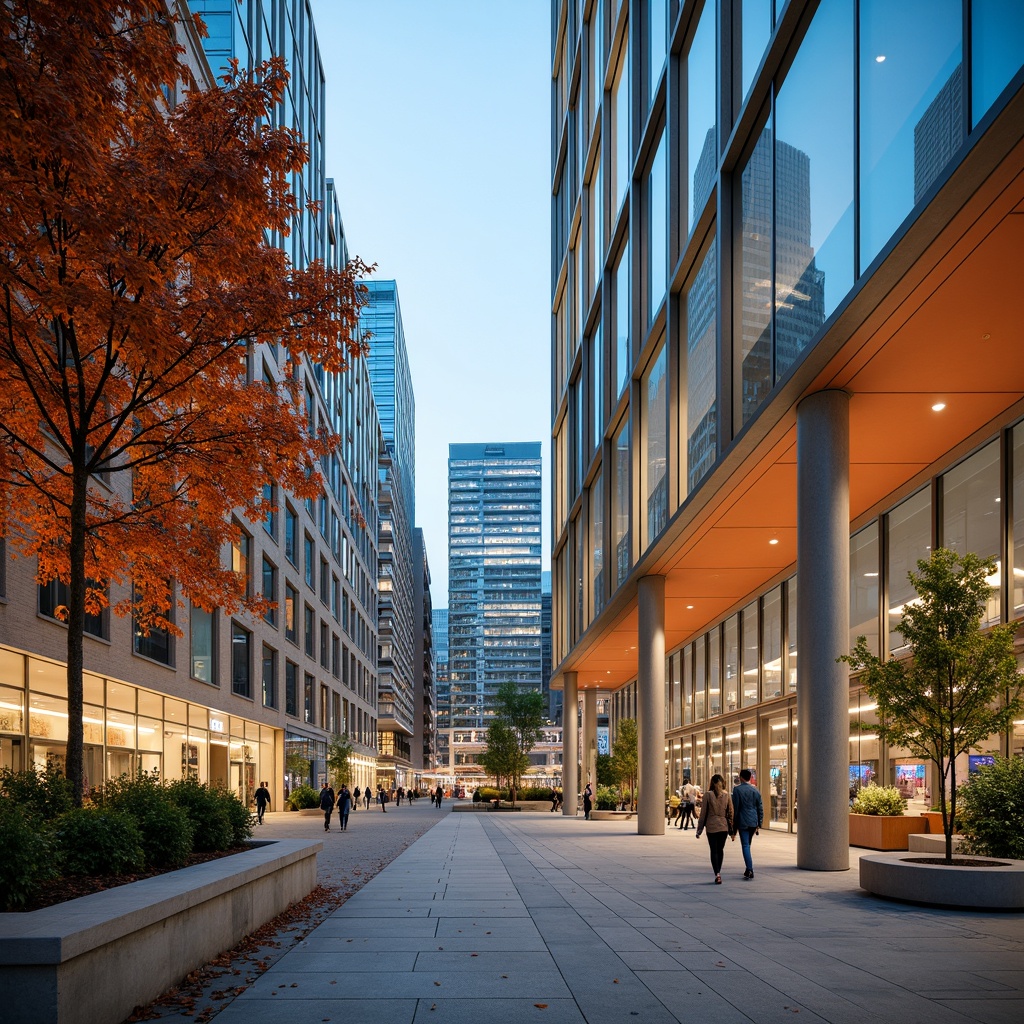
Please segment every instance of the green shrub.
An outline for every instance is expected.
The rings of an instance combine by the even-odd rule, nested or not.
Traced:
[[[598,785],[595,795],[595,807],[599,810],[615,810],[619,807],[618,793],[616,789],[612,787]]]
[[[128,813],[134,818],[142,836],[142,844],[147,866],[174,868],[185,864],[193,849],[193,827],[187,812],[174,803],[168,790],[160,784],[156,776],[140,772],[135,778],[124,775],[107,783],[104,795],[105,806]]]
[[[56,847],[56,858],[63,873],[73,875],[126,874],[142,870],[145,860],[142,844],[142,836],[134,818],[127,813],[105,808],[75,808],[61,815],[54,824],[53,835]]]
[[[236,847],[241,845],[253,835],[256,819],[255,814],[246,807],[234,793],[222,788],[219,792],[222,805],[225,809],[232,830],[231,846]]]
[[[49,764],[43,772],[33,768],[19,773],[6,768],[0,769],[0,795],[7,797],[32,818],[42,821],[52,820],[73,807],[72,785],[59,769]]]
[[[0,799],[0,850],[4,851],[0,859],[0,910],[10,910],[24,905],[33,895],[39,883],[56,876],[56,868],[51,839],[48,832],[38,827],[38,821],[10,799]]]
[[[524,787],[517,793],[517,800],[530,801],[551,800],[551,786],[530,786]]]
[[[193,777],[168,783],[167,791],[174,804],[186,812],[193,828],[193,849],[197,851],[216,851],[228,849],[232,844],[233,832],[226,808],[217,790],[200,782]]]
[[[318,791],[307,785],[302,785],[292,790],[288,798],[288,804],[295,810],[314,808],[319,807],[320,797]]]
[[[1011,859],[1024,859],[1024,758],[996,756],[993,765],[983,767],[959,790],[957,810],[963,837],[960,850],[965,853]]]
[[[885,816],[899,816],[904,814],[906,809],[906,803],[895,786],[881,787],[871,784],[860,789],[851,806],[851,813]]]

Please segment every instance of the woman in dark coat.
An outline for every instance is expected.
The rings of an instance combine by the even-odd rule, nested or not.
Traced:
[[[320,807],[324,812],[324,831],[330,831],[330,823],[331,817],[335,804],[335,795],[333,789],[329,788],[325,782],[320,794]]]

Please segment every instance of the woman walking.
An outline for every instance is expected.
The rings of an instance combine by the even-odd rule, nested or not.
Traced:
[[[733,805],[729,794],[725,792],[725,780],[720,774],[715,774],[711,780],[710,789],[704,795],[695,835],[698,839],[706,828],[712,866],[715,876],[715,884],[721,884],[721,869],[723,861],[725,841],[728,835],[735,839],[733,819]]]

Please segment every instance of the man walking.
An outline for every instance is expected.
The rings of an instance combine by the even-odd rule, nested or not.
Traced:
[[[341,830],[346,832],[351,805],[351,794],[346,784],[342,784],[338,793],[337,803]]]
[[[271,800],[271,796],[267,786],[267,782],[261,781],[259,788],[255,791],[254,796],[256,807],[258,824],[263,825],[265,811]]]
[[[745,768],[740,771],[740,784],[734,787],[732,794],[734,827],[739,834],[746,869],[743,876],[745,880],[751,880],[754,876],[751,854],[751,843],[753,836],[757,835],[763,822],[763,802],[759,790],[751,784],[752,772]]]
[[[335,804],[335,795],[325,782],[322,787],[320,795],[320,809],[324,811],[324,831],[330,831],[330,823],[331,817]]]

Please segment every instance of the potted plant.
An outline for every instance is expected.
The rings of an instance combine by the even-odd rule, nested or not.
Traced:
[[[952,862],[952,838],[957,808],[957,758],[1004,729],[1024,711],[1024,678],[1017,670],[1013,646],[1015,624],[981,630],[980,619],[993,587],[989,581],[997,571],[995,561],[938,547],[928,560],[917,561],[918,572],[907,574],[919,597],[905,605],[901,623],[895,627],[910,648],[910,659],[882,661],[868,648],[865,637],[860,637],[853,653],[842,658],[856,671],[862,672],[868,694],[877,703],[879,722],[869,727],[890,745],[905,747],[915,755],[932,761],[938,772],[939,806],[942,812],[946,863]]]
[[[850,812],[850,845],[879,850],[907,850],[909,835],[924,831],[924,821],[922,817],[905,815],[906,803],[895,786],[882,787],[872,784],[861,789],[854,800]]]

